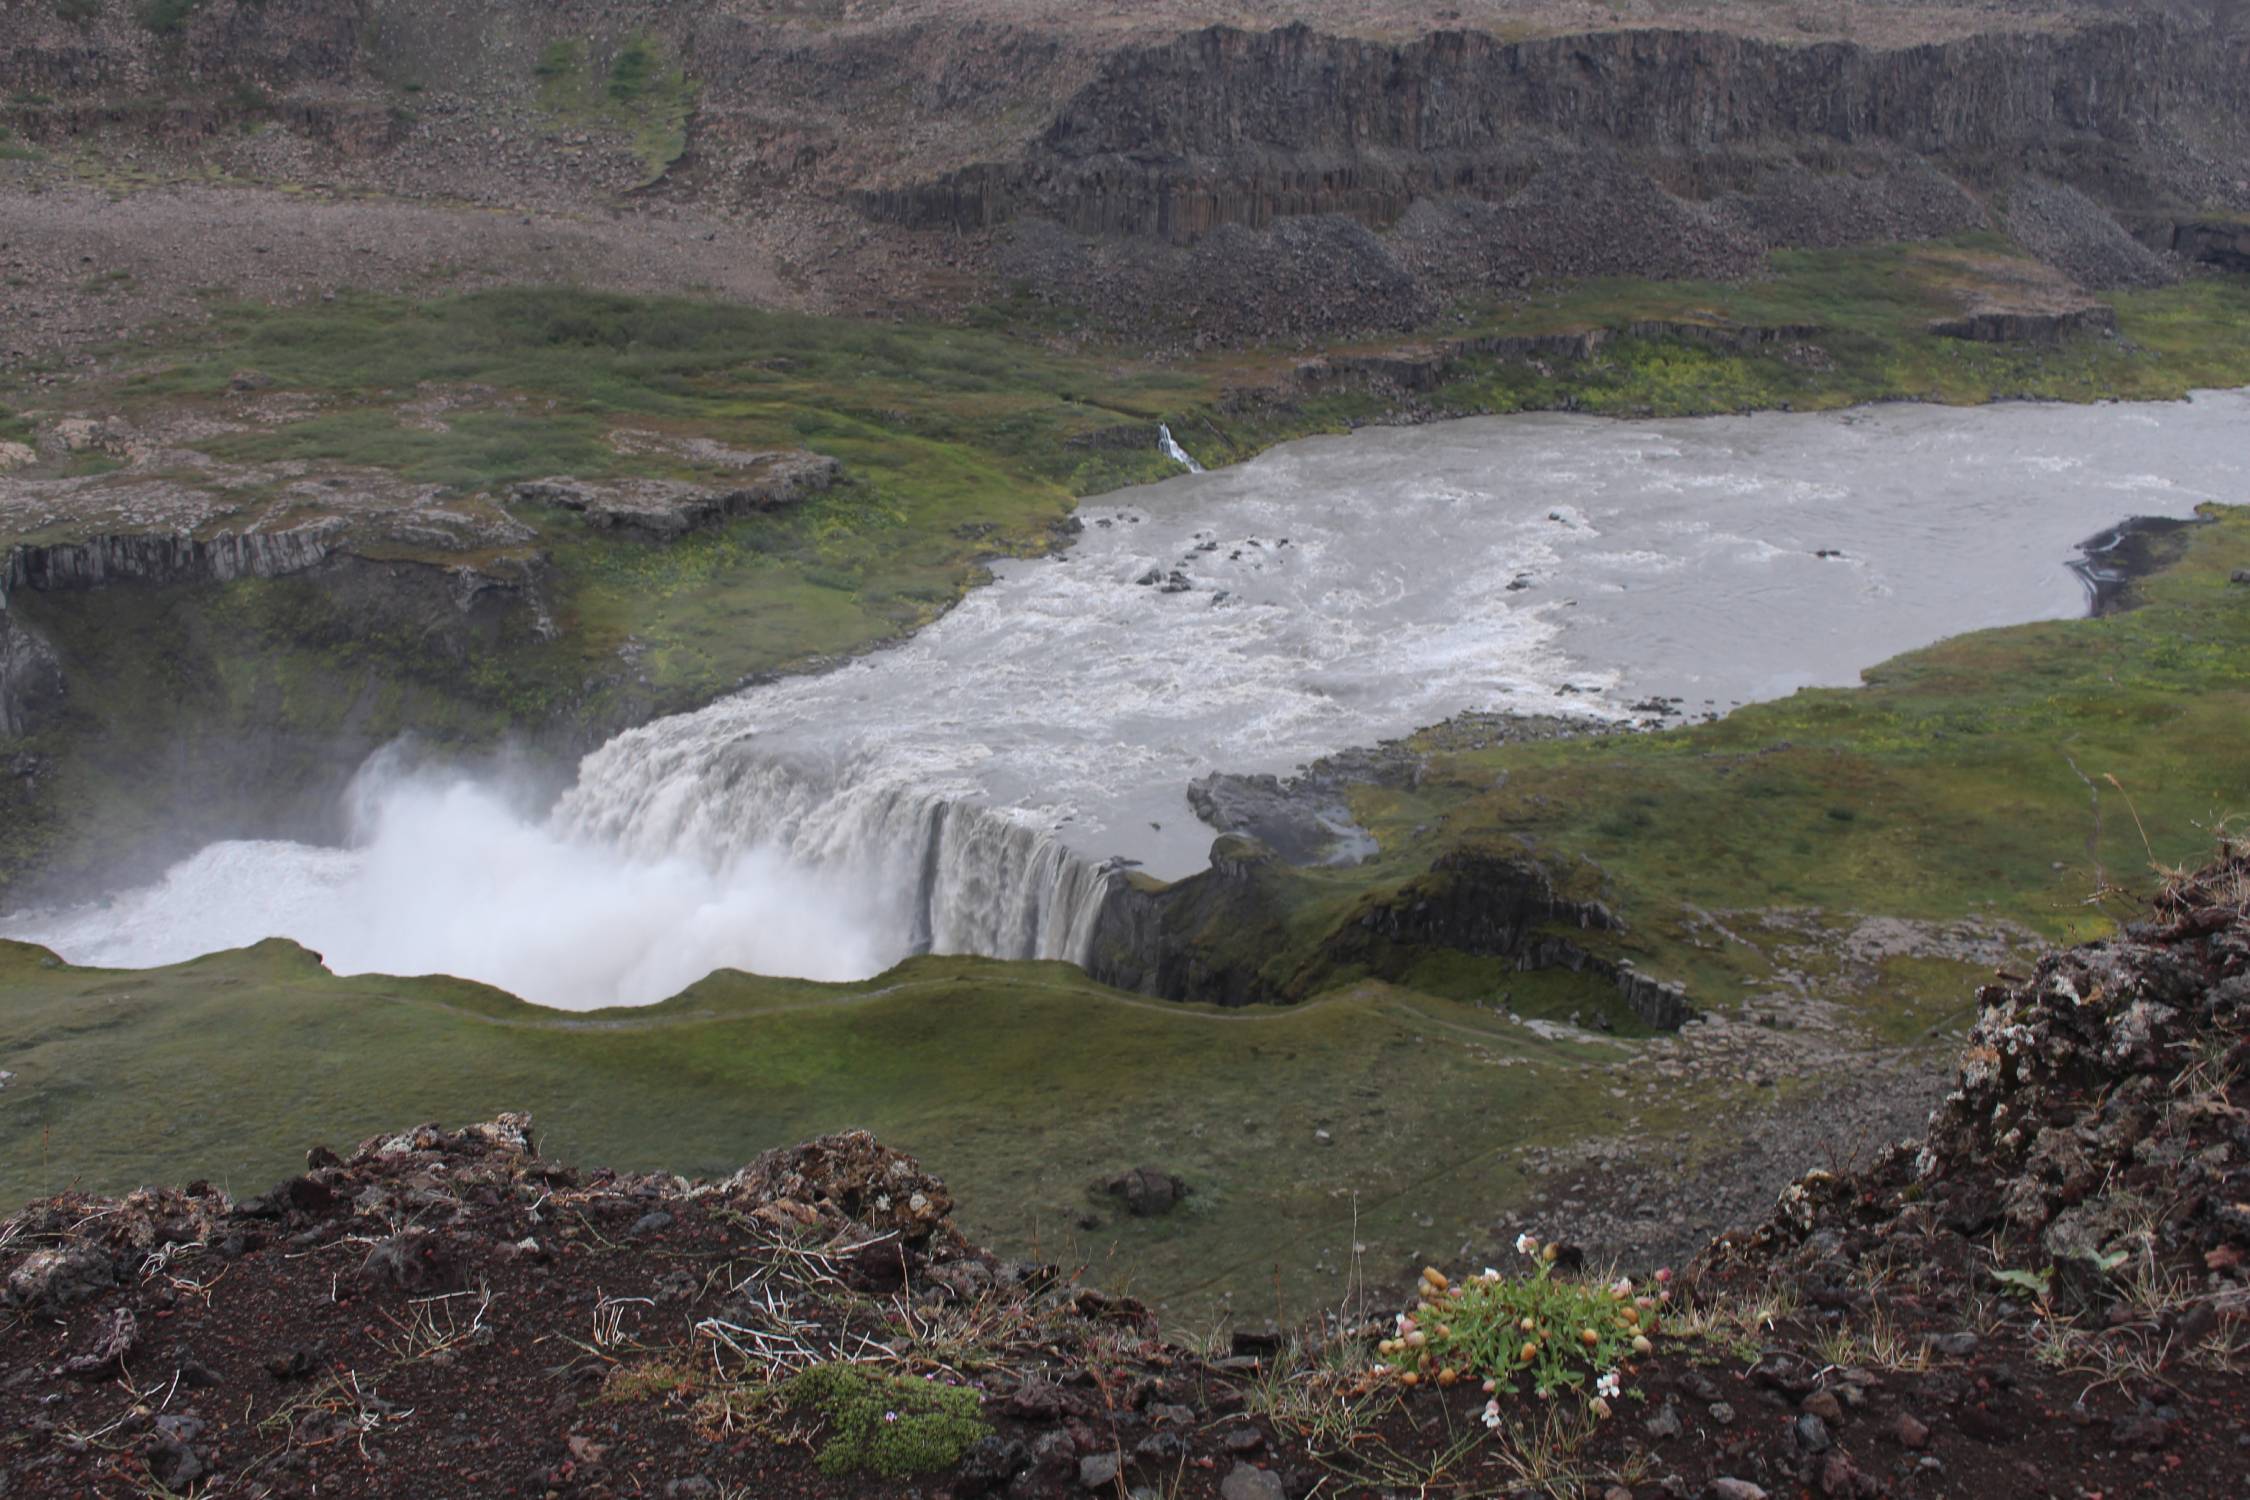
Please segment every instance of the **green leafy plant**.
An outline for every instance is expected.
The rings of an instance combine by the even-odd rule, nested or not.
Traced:
[[[1541,1398],[1592,1386],[1596,1414],[1607,1415],[1607,1400],[1620,1394],[1620,1371],[1628,1360],[1653,1354],[1653,1335],[1663,1294],[1638,1293],[1628,1279],[1607,1285],[1561,1280],[1554,1275],[1556,1251],[1526,1235],[1516,1243],[1535,1267],[1526,1275],[1507,1276],[1493,1269],[1456,1283],[1434,1268],[1423,1271],[1423,1300],[1412,1314],[1400,1314],[1395,1336],[1379,1346],[1399,1384],[1412,1388],[1428,1383],[1448,1388],[1466,1379],[1478,1379],[1495,1399],[1485,1412],[1488,1426],[1499,1422],[1497,1395],[1519,1391],[1523,1381]]]
[[[660,79],[664,61],[646,38],[636,38],[625,45],[614,60],[607,86],[607,93],[613,102],[622,106],[629,106],[644,96]]]
[[[2018,1293],[2034,1300],[2044,1300],[2051,1294],[2052,1269],[2034,1271],[2025,1269],[2007,1268],[1992,1271],[1993,1278]]]
[[[957,1463],[969,1447],[992,1430],[978,1418],[979,1402],[975,1392],[930,1381],[890,1375],[853,1365],[825,1363],[793,1376],[782,1389],[783,1398],[792,1409],[814,1412],[824,1420],[829,1434],[816,1459],[822,1471],[835,1477],[864,1470],[889,1478],[941,1471]]]
[[[550,42],[543,49],[534,69],[535,76],[542,80],[559,80],[569,78],[583,71],[585,60],[585,51],[583,43],[568,39]]]

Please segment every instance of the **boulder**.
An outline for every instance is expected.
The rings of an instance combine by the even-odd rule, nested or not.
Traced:
[[[109,1257],[86,1245],[66,1248],[36,1250],[24,1258],[6,1279],[4,1299],[9,1306],[31,1306],[45,1312],[55,1312],[99,1295],[116,1284],[116,1270]]]
[[[1222,1481],[1220,1493],[1223,1500],[1287,1500],[1287,1492],[1282,1480],[1274,1473],[1246,1464],[1238,1464]]]
[[[1188,1186],[1178,1177],[1149,1166],[1141,1166],[1113,1178],[1102,1185],[1103,1192],[1122,1201],[1130,1214],[1136,1217],[1149,1217],[1170,1213],[1188,1193]]]
[[[597,529],[614,530],[647,540],[668,541],[736,516],[785,509],[833,486],[842,469],[835,459],[801,450],[757,454],[737,479],[718,487],[667,478],[636,477],[598,481],[559,476],[518,484],[513,491],[516,500],[578,512]]]
[[[880,1144],[866,1131],[848,1131],[829,1135],[797,1146],[766,1152],[726,1181],[722,1191],[747,1208],[793,1203],[876,1230],[896,1233],[903,1244],[923,1244],[941,1229],[950,1230],[948,1217],[954,1201],[940,1179],[924,1171],[914,1159]]]

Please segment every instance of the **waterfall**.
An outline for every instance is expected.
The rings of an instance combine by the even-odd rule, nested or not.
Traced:
[[[1204,473],[1204,469],[1174,438],[1167,425],[1159,424],[1159,447],[1173,461],[1192,473]]]
[[[1204,869],[1213,831],[1184,804],[1183,787],[1211,771],[1279,774],[1343,747],[1375,744],[1468,710],[1628,722],[1657,698],[1687,714],[1858,679],[1864,666],[1950,633],[2080,613],[2085,600],[2055,559],[2122,512],[2189,519],[2201,502],[2241,493],[2250,393],[2201,394],[2188,402],[2112,408],[1927,408],[1648,424],[1548,415],[1318,439],[1218,473],[1080,509],[1085,529],[1056,556],[996,562],[993,581],[908,640],[823,672],[787,676],[621,735],[583,760],[579,784],[556,803],[546,780],[371,766],[345,847],[241,839],[212,844],[150,883],[77,907],[0,914],[0,934],[48,944],[74,963],[140,968],[287,935],[343,973],[450,973],[568,1008],[657,1001],[722,968],[819,980],[863,979],[918,951],[1089,961],[1124,861],[1167,881]],[[0,630],[0,695],[13,722],[62,700],[54,653]],[[0,551],[8,589],[154,575],[150,557],[44,560]],[[162,558],[203,578],[272,558]],[[2096,541],[2107,574],[2123,579],[2133,559]]]
[[[922,783],[915,767],[873,757],[802,754],[768,748],[740,728],[729,703],[624,733],[585,758],[578,781],[553,812],[557,833],[610,846],[631,859],[686,856],[719,865],[756,849],[852,890],[880,945],[897,958],[923,952],[1083,962],[1112,872],[1074,853],[1030,814],[973,801],[968,786]]]

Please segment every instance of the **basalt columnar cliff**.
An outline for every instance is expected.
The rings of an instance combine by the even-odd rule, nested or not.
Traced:
[[[22,3],[2,18],[6,127],[39,147],[95,142],[127,159],[189,161],[238,179],[325,184],[507,208],[580,209],[630,194],[630,215],[712,217],[778,264],[766,294],[804,307],[954,309],[1017,286],[1134,329],[1247,339],[1412,322],[1452,293],[1554,275],[1743,275],[1771,248],[1915,239],[1996,223],[2092,287],[2161,279],[2168,265],[2127,237],[2214,260],[2242,253],[2226,215],[2250,209],[2250,31],[2238,6],[1811,9],[1711,6],[1658,16],[1532,4],[1465,4],[1430,16],[1415,7],[836,5],[661,4],[451,5],[425,0],[217,0],[152,7]]]

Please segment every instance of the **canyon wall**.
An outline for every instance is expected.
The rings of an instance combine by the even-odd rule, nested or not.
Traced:
[[[1711,10],[1691,29],[1635,25],[1571,34],[1584,20],[1534,4],[1463,3],[1436,30],[1414,6],[1308,7],[1321,21],[1256,31],[1195,0],[996,7],[979,1],[781,7],[738,1],[209,0],[159,13],[121,0],[0,11],[0,128],[44,150],[179,164],[193,173],[524,213],[704,221],[741,261],[774,269],[768,296],[813,310],[951,316],[1020,291],[1144,339],[1269,343],[1411,327],[1460,296],[1587,277],[1726,279],[1758,274],[1770,250],[1890,243],[1998,229],[2084,287],[2163,281],[2196,252],[2133,247],[2119,215],[2224,223],[2250,206],[2250,34],[2233,0],[2103,8],[2050,0],[2001,12],[1931,3],[1797,33],[1755,6]],[[684,76],[685,122],[636,116],[626,57]]]
[[[1083,233],[1194,239],[1225,223],[1261,227],[1288,215],[1339,213],[1378,228],[1397,222],[1418,197],[1507,199],[1528,185],[1544,153],[1619,152],[1687,197],[1744,187],[1761,161],[1782,152],[1814,171],[1906,155],[1934,158],[1973,181],[2038,169],[2143,197],[2201,193],[2204,168],[2185,144],[2212,133],[2238,144],[2250,109],[2250,43],[2195,41],[2164,20],[2134,19],[2072,32],[1980,37],[1884,52],[1841,42],[1800,46],[1709,32],[1628,31],[1522,41],[1449,31],[1400,47],[1320,34],[1300,25],[1263,33],[1221,28],[1115,54],[1020,156],[861,193],[870,214],[904,224],[971,229],[1036,215]]]

